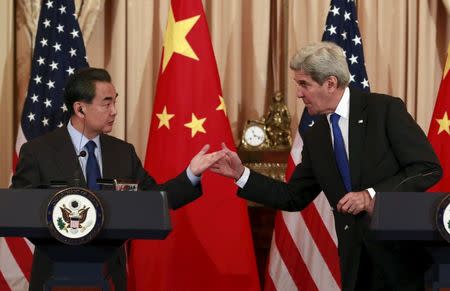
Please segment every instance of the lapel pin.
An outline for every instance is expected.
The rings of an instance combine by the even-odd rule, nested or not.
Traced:
[[[312,120],[310,124],[308,124],[308,127],[312,127],[314,125],[314,121]]]
[[[358,123],[361,124],[363,123],[363,119],[358,120]]]

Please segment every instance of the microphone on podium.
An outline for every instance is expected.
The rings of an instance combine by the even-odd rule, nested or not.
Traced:
[[[83,128],[81,134],[81,136],[78,147],[78,154],[76,155],[77,161],[73,177],[73,181],[72,186],[75,187],[80,187],[81,182],[81,175],[80,170],[82,166],[80,163],[80,158],[84,158],[87,156],[87,152],[85,150],[81,150],[81,145],[84,138],[84,134],[86,122],[84,117],[83,122]],[[84,116],[85,116],[85,114],[82,108],[79,108],[78,111],[79,112]]]
[[[435,170],[427,172],[422,172],[418,174],[411,176],[407,177],[401,181],[394,187],[392,191],[396,191],[400,186],[409,181],[416,178],[429,176],[431,175],[438,174],[442,171],[438,170]]]

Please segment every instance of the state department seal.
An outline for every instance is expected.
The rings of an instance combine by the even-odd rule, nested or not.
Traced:
[[[73,187],[59,191],[52,196],[47,207],[46,217],[47,225],[53,237],[63,243],[70,245],[80,245],[88,242],[97,236],[103,225],[104,218],[102,205],[94,193],[86,189],[77,187]]]
[[[438,206],[436,210],[436,225],[442,237],[449,242],[450,242],[450,195],[446,195],[441,201]]]

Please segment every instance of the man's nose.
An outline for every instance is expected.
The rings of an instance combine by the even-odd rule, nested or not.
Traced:
[[[297,91],[297,97],[302,99],[303,97],[304,99],[304,95],[302,90],[300,89],[302,88],[298,88]]]
[[[111,115],[117,115],[117,109],[115,104],[114,103],[111,107]]]

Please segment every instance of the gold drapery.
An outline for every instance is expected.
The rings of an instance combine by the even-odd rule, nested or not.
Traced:
[[[297,100],[291,73],[286,66],[286,58],[291,56],[303,45],[321,39],[330,1],[326,0],[203,0],[204,5],[220,76],[228,113],[235,141],[239,141],[242,128],[247,119],[257,119],[265,113],[274,90],[287,88],[287,103],[293,118],[292,129],[296,128],[303,109],[303,104]],[[412,1],[404,0],[358,0],[358,14],[371,90],[401,97],[406,103],[409,111],[427,133],[444,64],[447,45],[450,39],[449,16],[446,12],[447,0]],[[154,95],[162,49],[162,41],[170,0],[151,1],[145,0],[75,0],[76,4],[90,65],[109,69],[119,94],[119,114],[112,134],[134,144],[140,157],[144,159]],[[15,137],[28,82],[33,39],[36,29],[40,0],[6,0],[1,3],[0,16],[0,60],[1,104],[4,112],[0,117],[2,136],[0,140],[0,187],[6,187],[9,180]]]

